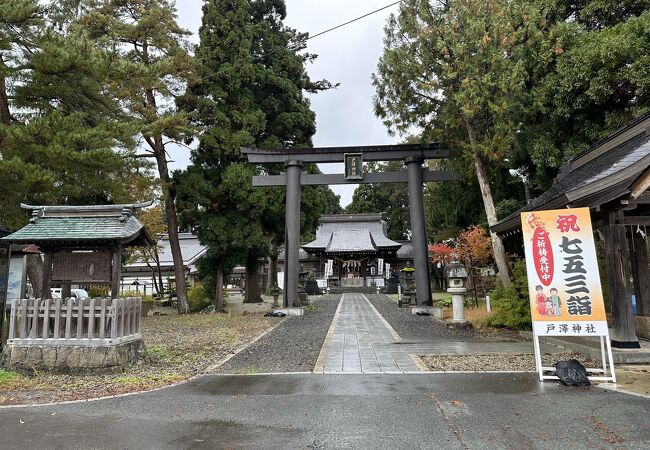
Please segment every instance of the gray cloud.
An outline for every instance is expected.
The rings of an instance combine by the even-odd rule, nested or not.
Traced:
[[[380,120],[374,116],[372,101],[374,90],[371,84],[371,75],[375,69],[383,47],[383,27],[390,13],[396,11],[396,6],[309,41],[308,51],[320,55],[307,69],[312,79],[324,79],[341,84],[338,89],[309,97],[317,117],[317,132],[314,138],[314,146],[339,146],[385,144],[396,143],[398,139],[389,135]],[[300,31],[315,34],[391,3],[387,0],[358,0],[354,2],[347,0],[287,0],[287,13],[286,24]],[[201,12],[202,0],[178,0],[177,5],[180,24],[194,33],[191,41],[198,42],[197,33],[201,23]],[[170,166],[175,169],[184,168],[189,164],[189,150],[182,148],[172,148],[169,153],[174,161]],[[335,192],[340,195],[343,207],[350,203],[355,186],[331,186]],[[342,164],[321,165],[321,170],[327,173],[342,173]]]

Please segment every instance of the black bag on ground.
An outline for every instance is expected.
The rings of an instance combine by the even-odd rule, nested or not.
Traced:
[[[588,386],[591,384],[589,380],[587,371],[583,365],[578,361],[574,359],[571,359],[567,361],[559,361],[555,364],[556,374],[564,385],[569,386]]]

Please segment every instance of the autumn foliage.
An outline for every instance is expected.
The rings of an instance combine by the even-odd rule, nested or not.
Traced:
[[[492,261],[493,255],[490,237],[482,227],[474,225],[462,231],[457,238],[457,245],[455,249],[455,253],[460,260],[468,262],[474,266],[484,266]]]
[[[432,262],[442,261],[446,263],[450,261],[454,250],[453,248],[444,243],[439,243],[435,244],[429,244],[429,250],[432,256]]]

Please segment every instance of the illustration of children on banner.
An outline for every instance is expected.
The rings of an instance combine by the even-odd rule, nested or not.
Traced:
[[[561,306],[562,306],[562,302],[558,294],[558,290],[555,288],[551,288],[549,292],[550,296],[546,296],[542,285],[536,285],[536,294],[535,301],[537,312],[540,316],[558,317],[562,315]]]

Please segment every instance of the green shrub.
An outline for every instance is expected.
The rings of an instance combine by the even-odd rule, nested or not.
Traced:
[[[105,285],[91,285],[88,290],[88,294],[90,298],[101,298],[108,297],[109,293],[110,287]]]
[[[514,264],[512,276],[513,283],[505,288],[499,279],[497,286],[491,297],[491,303],[493,314],[488,323],[493,326],[504,327],[515,329],[531,329],[531,322],[530,305],[525,260],[519,260]]]
[[[142,302],[153,301],[153,297],[150,295],[146,295],[140,292],[130,290],[126,290],[122,292],[121,292],[119,296],[121,298],[137,297],[142,299],[140,300],[144,301]]]
[[[440,307],[451,307],[453,303],[452,301],[452,297],[451,296],[447,296],[447,297],[440,299],[436,300],[434,303],[435,306]]]
[[[211,305],[213,301],[209,292],[207,288],[201,283],[197,283],[192,286],[188,288],[187,293],[190,312],[198,312]]]

